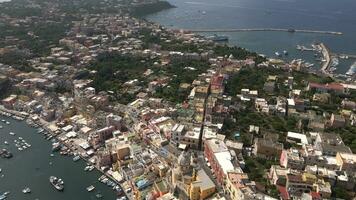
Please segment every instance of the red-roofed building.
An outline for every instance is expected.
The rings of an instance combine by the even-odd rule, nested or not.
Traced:
[[[289,200],[290,198],[289,194],[286,188],[282,186],[277,186],[277,188],[280,194],[281,199],[284,200]]]
[[[211,93],[214,94],[222,94],[224,90],[223,82],[224,80],[224,76],[220,74],[217,74],[213,76],[211,80]]]
[[[322,200],[322,199],[319,193],[315,192],[312,191],[310,194],[312,198],[312,200]]]
[[[313,83],[309,83],[307,90],[314,90],[318,92],[325,93],[330,92],[334,92],[340,94],[345,92],[345,89],[343,85],[338,83],[331,83],[323,84]]]

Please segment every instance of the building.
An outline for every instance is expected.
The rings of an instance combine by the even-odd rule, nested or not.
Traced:
[[[232,171],[227,173],[226,186],[225,188],[229,195],[231,199],[236,200],[241,200],[250,199],[251,195],[255,193],[252,189],[255,185],[255,183],[250,181],[247,174],[237,171]]]
[[[10,95],[10,96],[2,100],[2,104],[3,104],[5,108],[10,109],[12,109],[14,104],[15,104],[15,103],[17,99],[17,95]]]
[[[214,172],[216,176],[216,180],[217,180],[219,184],[224,185],[226,180],[227,172],[234,170],[235,168],[232,162],[234,160],[233,159],[227,147],[224,142],[218,139],[209,139],[211,140],[206,140],[204,146],[204,154],[206,158],[210,164],[213,172]]]
[[[283,149],[283,144],[273,141],[275,140],[264,138],[256,138],[254,144],[253,154],[258,157],[259,157],[272,160],[280,157],[281,154]]]
[[[122,118],[120,116],[116,115],[115,115],[111,113],[111,115],[110,113],[107,117],[106,115],[106,124],[109,128],[109,126],[114,126],[116,130],[121,129],[122,125]]]
[[[344,153],[352,153],[350,148],[344,144],[344,143],[339,135],[331,133],[318,133],[316,138],[314,146],[322,152],[322,155],[331,156],[337,156],[335,155],[339,152]]]
[[[298,174],[294,175],[292,174],[288,174],[287,177],[286,187],[290,195],[300,196],[304,193],[310,193],[313,189],[313,184],[306,182],[303,180],[303,176]]]
[[[340,169],[338,170],[341,170],[349,172],[356,172],[356,154],[349,153],[345,153],[339,152],[336,155],[336,162],[339,167],[340,165]]]
[[[289,168],[299,170],[303,170],[305,166],[304,159],[300,154],[298,150],[296,149],[290,149],[288,150],[283,150],[280,157],[280,165],[285,168]]]
[[[189,194],[190,200],[202,200],[207,198],[214,194],[216,190],[216,187],[214,183],[205,172],[205,171],[201,169],[202,170],[198,170],[196,174],[193,174],[193,179],[190,185],[189,192]]]
[[[344,127],[346,122],[344,117],[340,116],[342,115],[337,115],[333,113],[331,116],[330,121],[330,126],[334,128],[339,128]]]
[[[308,141],[307,136],[304,134],[297,133],[293,132],[289,132],[288,131],[286,140],[291,143],[295,143],[301,145],[305,145],[309,144]]]

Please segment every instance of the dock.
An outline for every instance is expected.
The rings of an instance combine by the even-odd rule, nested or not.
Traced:
[[[253,28],[249,29],[193,29],[188,31],[195,32],[202,32],[200,33],[207,32],[284,32],[295,33],[293,32],[302,33],[309,33],[320,34],[339,35],[343,35],[343,33],[342,32],[330,31],[321,31],[315,30],[297,29],[289,29],[271,28]]]
[[[321,48],[321,52],[323,56],[323,58],[327,61],[323,62],[321,69],[321,72],[326,75],[329,75],[330,77],[330,72],[329,74],[328,70],[330,66],[331,59],[331,55],[330,50],[326,47],[324,43],[320,43],[319,45]]]

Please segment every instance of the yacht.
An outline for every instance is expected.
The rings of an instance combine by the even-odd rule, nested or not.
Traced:
[[[26,194],[31,193],[31,191],[29,187],[24,188],[22,191],[25,195]]]
[[[90,185],[90,186],[86,188],[88,192],[90,192],[94,190],[96,188],[92,185]]]
[[[76,162],[76,161],[80,160],[80,156],[76,155],[78,156],[73,157],[73,161]]]
[[[64,189],[64,181],[61,179],[54,176],[50,176],[49,180],[53,187],[59,191],[63,191]]]
[[[346,73],[347,76],[353,76],[356,72],[356,61],[349,69]]]
[[[57,142],[55,143],[53,143],[52,146],[52,152],[55,152],[60,150],[61,148],[61,144]]]

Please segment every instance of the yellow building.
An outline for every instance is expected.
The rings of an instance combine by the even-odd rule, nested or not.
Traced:
[[[229,194],[231,199],[236,200],[241,200],[248,199],[254,193],[249,185],[253,185],[254,183],[249,181],[248,175],[237,171],[232,171],[227,173],[226,188],[226,189]]]
[[[336,162],[339,167],[340,165],[340,170],[342,170],[350,172],[355,172],[356,170],[356,154],[348,153],[342,153],[338,152],[336,155]]]
[[[216,189],[216,187],[212,180],[209,177],[205,172],[204,170],[199,170],[196,175],[193,174],[193,179],[190,185],[189,192],[189,194],[190,200],[202,200],[207,198],[215,193]],[[194,176],[196,176],[196,178],[194,178]]]
[[[303,173],[302,178],[303,182],[310,183],[308,184],[313,184],[318,181],[318,179],[314,174],[308,173]]]

